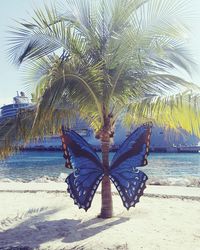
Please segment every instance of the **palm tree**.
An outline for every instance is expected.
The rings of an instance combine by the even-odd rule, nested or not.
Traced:
[[[61,125],[67,121],[68,128],[75,114],[87,121],[94,130],[97,138],[101,140],[102,162],[105,169],[109,168],[109,148],[114,134],[116,121],[119,119],[128,125],[137,124],[150,120],[157,124],[175,128],[181,127],[200,136],[199,126],[200,122],[199,103],[199,89],[196,85],[186,81],[171,72],[181,69],[189,73],[194,66],[184,42],[185,26],[178,21],[184,11],[183,1],[156,0],[67,0],[51,8],[45,6],[44,10],[34,10],[34,17],[29,21],[19,22],[19,26],[12,31],[12,36],[9,41],[9,55],[13,63],[24,65],[23,69],[28,85],[35,84],[34,98],[37,105],[37,109],[26,111],[21,111],[15,120],[7,120],[1,124],[0,139],[4,139],[1,152],[2,156],[9,154],[13,149],[13,142],[20,139],[24,141],[47,134],[60,131]],[[101,217],[108,218],[112,216],[112,207],[111,186],[109,178],[105,176],[102,182],[102,202]]]

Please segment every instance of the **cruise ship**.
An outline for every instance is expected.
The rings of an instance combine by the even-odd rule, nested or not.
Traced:
[[[154,126],[152,131],[151,142],[151,151],[158,152],[199,152],[200,148],[198,145],[200,139],[195,136],[190,134],[183,130],[177,132],[173,130],[166,130],[162,128]],[[24,92],[20,92],[20,95],[17,91],[17,95],[13,99],[13,103],[4,106],[0,108],[1,110],[0,122],[5,119],[11,117],[16,116],[19,109],[24,108],[30,109],[31,108],[35,108],[33,104],[29,102],[28,98],[25,96]],[[25,146],[24,150],[61,150],[61,141],[59,135],[55,135],[53,136],[44,138],[36,141],[32,141]],[[94,134],[91,128],[83,121],[78,118],[74,124],[73,129],[86,139],[96,150],[100,150],[100,142],[96,139]],[[116,150],[119,146],[125,139],[130,133],[130,130],[125,129],[119,121],[116,126],[115,134],[113,144],[111,149]],[[133,131],[136,128],[132,128]]]
[[[20,92],[20,95],[17,91],[17,95],[14,97],[13,98],[13,103],[11,104],[5,105],[0,108],[1,113],[0,118],[0,122],[5,119],[8,118],[10,118],[16,116],[19,109],[24,108],[32,108],[33,106],[33,104],[29,103],[28,97],[26,97],[24,92]]]
[[[184,131],[178,133],[172,130],[165,131],[164,129],[157,127],[153,127],[152,131],[150,152],[157,152],[164,153],[168,152],[173,153],[180,152],[188,153],[193,152],[197,153],[200,152],[199,138]],[[48,137],[43,138],[45,139],[40,139],[36,141],[33,141],[26,145],[26,150],[48,150],[53,151],[62,149],[61,144],[61,140],[59,135]],[[73,129],[81,135],[96,151],[100,151],[100,141],[96,139],[94,134],[92,130],[88,128],[88,126],[81,122],[83,126],[80,127],[79,122],[78,123],[79,126],[76,125]],[[111,146],[111,151],[115,151],[119,148],[120,144],[124,141],[130,132],[131,131],[127,130],[119,124],[117,124],[113,143]]]

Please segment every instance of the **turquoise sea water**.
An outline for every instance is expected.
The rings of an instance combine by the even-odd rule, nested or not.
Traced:
[[[65,177],[70,171],[64,167],[65,161],[63,158],[63,152],[54,152],[40,151],[34,152],[25,152],[17,154],[9,158],[5,161],[0,162],[0,181],[7,181],[11,180],[18,181],[44,181],[48,180],[59,181],[63,181],[63,178],[59,177]],[[149,164],[146,166],[139,169],[143,171],[148,175],[150,183],[165,185],[166,184],[173,185],[173,184],[193,186],[200,186],[200,153],[184,153],[186,154],[178,153],[151,153],[148,158]]]

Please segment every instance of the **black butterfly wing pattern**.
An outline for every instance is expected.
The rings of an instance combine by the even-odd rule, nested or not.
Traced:
[[[64,152],[64,158],[65,156],[67,166],[69,166],[74,169],[74,172],[69,175],[66,179],[66,183],[69,185],[67,190],[70,194],[70,196],[74,199],[74,203],[78,205],[80,209],[81,208],[87,210],[91,205],[92,200],[101,180],[103,177],[103,171],[101,163],[99,158],[95,151],[91,147],[85,140],[74,131],[70,130],[63,130],[62,140]]]
[[[67,190],[70,195],[70,197],[74,199],[74,204],[78,205],[79,208],[83,208],[86,211],[90,208],[94,195],[104,175],[100,172],[88,171],[88,168],[86,174],[81,173],[82,171],[78,172],[80,173],[75,172],[79,170],[77,170],[73,173],[72,173],[66,178],[66,182],[68,186]]]
[[[149,153],[150,139],[151,133],[152,123],[146,123],[139,127],[132,133],[128,137],[122,144],[119,149],[114,156],[111,163],[111,168],[113,169],[119,166],[123,161],[123,163],[125,162],[133,167],[138,167],[147,165],[147,157]]]
[[[135,168],[133,168],[129,166],[124,166],[123,163],[120,167],[111,172],[109,177],[114,184],[119,193],[120,196],[122,200],[124,206],[128,209],[133,206],[138,202],[139,202],[139,198],[143,195],[143,192],[146,187],[146,185],[145,184],[148,178],[146,174],[139,170]]]
[[[152,123],[147,123],[135,130],[124,142],[114,156],[109,171],[109,177],[116,187],[123,202],[124,206],[128,209],[137,203],[145,188],[145,183],[148,178],[146,174],[136,168],[147,164],[147,158],[149,151],[150,138]],[[76,204],[87,211],[90,206],[95,193],[104,175],[104,171],[99,157],[89,144],[79,135],[74,130],[63,130],[62,141],[65,160],[66,158],[66,166],[74,170],[66,179],[68,186],[68,191]]]
[[[147,158],[149,151],[150,138],[152,123],[143,125],[134,131],[125,141],[117,152],[113,158],[110,169],[109,174],[111,181],[113,182],[117,189],[124,205],[128,210],[131,206],[135,206],[143,192],[146,186],[145,184],[148,178],[146,174],[135,168],[138,167],[143,166],[147,164]]]

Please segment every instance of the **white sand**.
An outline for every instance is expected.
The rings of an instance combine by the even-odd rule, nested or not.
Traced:
[[[196,188],[149,186],[144,194],[148,195],[141,198],[140,203],[128,211],[124,208],[118,195],[113,196],[113,201],[115,216],[111,219],[104,220],[96,218],[100,209],[100,194],[95,195],[92,206],[87,213],[83,210],[79,210],[73,203],[72,199],[65,193],[66,185],[62,183],[0,183],[0,249],[55,249],[59,250],[64,249],[91,249],[99,250],[103,249],[158,250],[171,250],[175,249],[186,250],[200,250],[200,189]],[[156,198],[147,196],[160,196],[169,198]]]

